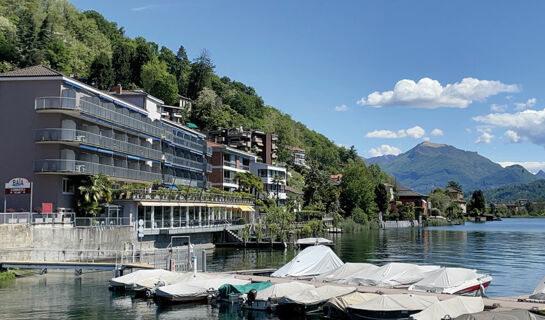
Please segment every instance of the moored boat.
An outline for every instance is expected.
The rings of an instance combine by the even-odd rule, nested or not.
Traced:
[[[155,297],[160,301],[175,302],[181,303],[188,302],[208,301],[206,299],[215,297],[220,287],[225,284],[243,285],[251,283],[247,280],[237,279],[231,276],[219,276],[214,278],[199,280],[194,280],[181,282],[158,288],[155,293]]]
[[[356,319],[406,319],[411,315],[419,312],[427,308],[433,304],[439,302],[438,298],[434,296],[424,296],[409,294],[394,294],[392,295],[381,295],[371,300],[359,304],[348,306],[347,310],[350,318],[355,320]]]
[[[478,270],[461,268],[443,268],[427,273],[423,279],[410,286],[409,285],[409,290],[421,291],[439,293],[460,295],[479,296],[483,296],[486,288],[487,288],[492,280],[491,276],[477,273]]]
[[[329,247],[321,245],[311,246],[303,250],[289,262],[270,275],[273,277],[297,277],[314,276],[334,270],[343,265],[343,263],[339,258]]]
[[[248,300],[243,304],[243,308],[248,309],[254,310],[269,311],[275,311],[278,304],[278,300],[288,295],[295,295],[305,290],[315,288],[313,285],[295,281],[289,282],[275,284],[263,290],[257,292],[255,297],[248,296]]]
[[[295,313],[302,314],[313,313],[322,311],[322,305],[330,299],[336,297],[341,297],[356,291],[356,287],[349,287],[325,285],[317,288],[307,289],[296,294],[291,295],[291,294],[279,299],[277,309],[278,313],[287,314]]]
[[[417,320],[432,320],[443,319],[448,317],[451,319],[460,315],[480,312],[484,310],[484,303],[482,297],[467,297],[459,296],[454,298],[438,302],[433,304],[419,313],[413,314],[410,319]]]
[[[305,248],[309,246],[321,245],[330,246],[330,247],[334,246],[334,242],[331,240],[325,238],[317,237],[315,238],[305,238],[299,239],[296,241],[296,245],[300,248]]]
[[[143,270],[138,270],[134,272],[118,277],[112,278],[109,283],[111,289],[126,289],[131,290],[136,283],[150,279],[162,277],[167,277],[173,275],[177,275],[177,273],[162,269],[147,269]]]
[[[378,294],[374,293],[365,293],[357,291],[340,297],[335,297],[330,299],[324,304],[322,308],[326,316],[331,319],[344,319],[348,317],[347,309],[349,306],[359,304],[373,299],[379,296]]]

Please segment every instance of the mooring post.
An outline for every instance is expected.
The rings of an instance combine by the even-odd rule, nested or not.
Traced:
[[[202,251],[202,267],[201,267],[203,272],[206,272],[207,267],[206,269],[207,264],[206,259],[206,251],[204,248]]]

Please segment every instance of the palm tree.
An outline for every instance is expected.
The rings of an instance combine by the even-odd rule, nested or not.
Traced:
[[[106,176],[102,174],[89,176],[83,184],[78,189],[81,197],[78,201],[78,205],[79,211],[85,214],[96,215],[100,210],[100,204],[104,203],[108,203],[112,201],[112,191],[111,187],[112,181]]]

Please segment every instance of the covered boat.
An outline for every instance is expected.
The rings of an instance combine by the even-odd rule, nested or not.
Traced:
[[[465,297],[459,296],[454,298],[438,302],[433,304],[427,308],[420,312],[412,315],[410,319],[419,320],[433,320],[442,319],[448,316],[452,319],[453,318],[461,315],[480,312],[484,310],[484,303],[482,297]]]
[[[412,264],[402,263],[389,263],[373,271],[366,274],[355,276],[349,281],[349,284],[368,286],[404,286],[412,284],[423,279],[426,273],[439,268],[438,266],[420,266]]]
[[[208,279],[195,280],[180,282],[170,285],[158,288],[155,293],[155,295],[158,299],[173,302],[189,302],[206,300],[208,297],[215,296],[220,287],[225,284],[242,285],[249,284],[251,281],[238,279],[231,276],[220,276]]]
[[[368,274],[378,269],[379,267],[373,264],[365,263],[346,263],[336,269],[319,275],[315,277],[316,281],[326,282],[347,283],[354,277],[363,277]]]
[[[110,279],[110,287],[115,288],[132,289],[135,283],[154,278],[174,276],[179,275],[177,273],[162,269],[148,269],[144,270],[140,270],[118,277]]]
[[[410,290],[462,295],[484,295],[485,288],[489,285],[492,280],[492,276],[477,273],[478,270],[462,268],[440,268],[440,269],[427,273],[423,279],[410,286],[409,289]]]
[[[273,285],[271,282],[256,282],[242,285],[232,284],[225,284],[218,288],[218,292],[221,299],[232,301],[236,301],[231,298],[234,297],[238,298],[242,295],[247,294],[254,289],[257,293],[258,292],[269,287]],[[238,299],[235,300],[238,301]]]
[[[545,301],[545,277],[540,280],[540,281],[534,290],[532,294],[527,300],[531,302],[537,302],[544,303]]]
[[[350,287],[326,285],[323,286],[305,290],[293,295],[291,294],[279,299],[278,304],[277,311],[284,314],[294,312],[301,314],[312,312],[320,311],[323,304],[328,300],[335,297],[340,297],[356,291],[356,287]]]
[[[334,246],[334,242],[331,240],[324,238],[319,237],[315,238],[306,238],[298,239],[295,244],[301,248],[317,245]]]
[[[453,320],[545,320],[545,316],[539,315],[526,310],[519,310],[515,310],[503,311],[486,311],[470,314],[465,314],[457,317]]]
[[[438,298],[434,296],[422,296],[410,294],[395,294],[391,295],[382,295],[368,301],[359,304],[348,306],[347,310],[351,319],[394,319],[407,318],[412,314],[417,313],[427,308],[433,304],[439,302]]]
[[[331,318],[347,318],[348,314],[347,310],[348,306],[358,304],[374,299],[380,295],[373,293],[363,293],[358,291],[339,297],[335,297],[328,300],[323,306],[324,314]]]
[[[264,310],[275,311],[279,299],[289,295],[293,296],[305,290],[315,288],[313,285],[295,281],[293,282],[288,282],[275,284],[263,290],[257,292],[257,295],[252,300],[249,296],[247,302],[242,306],[247,309],[258,310]]]
[[[157,288],[181,282],[186,282],[200,280],[204,280],[219,277],[215,274],[205,273],[184,272],[182,273],[174,273],[166,274],[155,277],[147,278],[143,280],[136,281],[133,286],[133,290],[138,292],[145,291],[147,296],[150,297],[155,294]]]
[[[270,275],[273,277],[292,277],[315,276],[336,269],[344,264],[339,258],[329,247],[321,245],[307,247],[307,248],[302,251],[288,263]]]

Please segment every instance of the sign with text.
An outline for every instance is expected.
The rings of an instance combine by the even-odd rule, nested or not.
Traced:
[[[42,203],[42,213],[47,214],[51,214],[52,212],[52,203]]]
[[[5,183],[5,194],[29,194],[31,191],[31,184],[29,180],[25,178],[13,178],[7,183]]]

